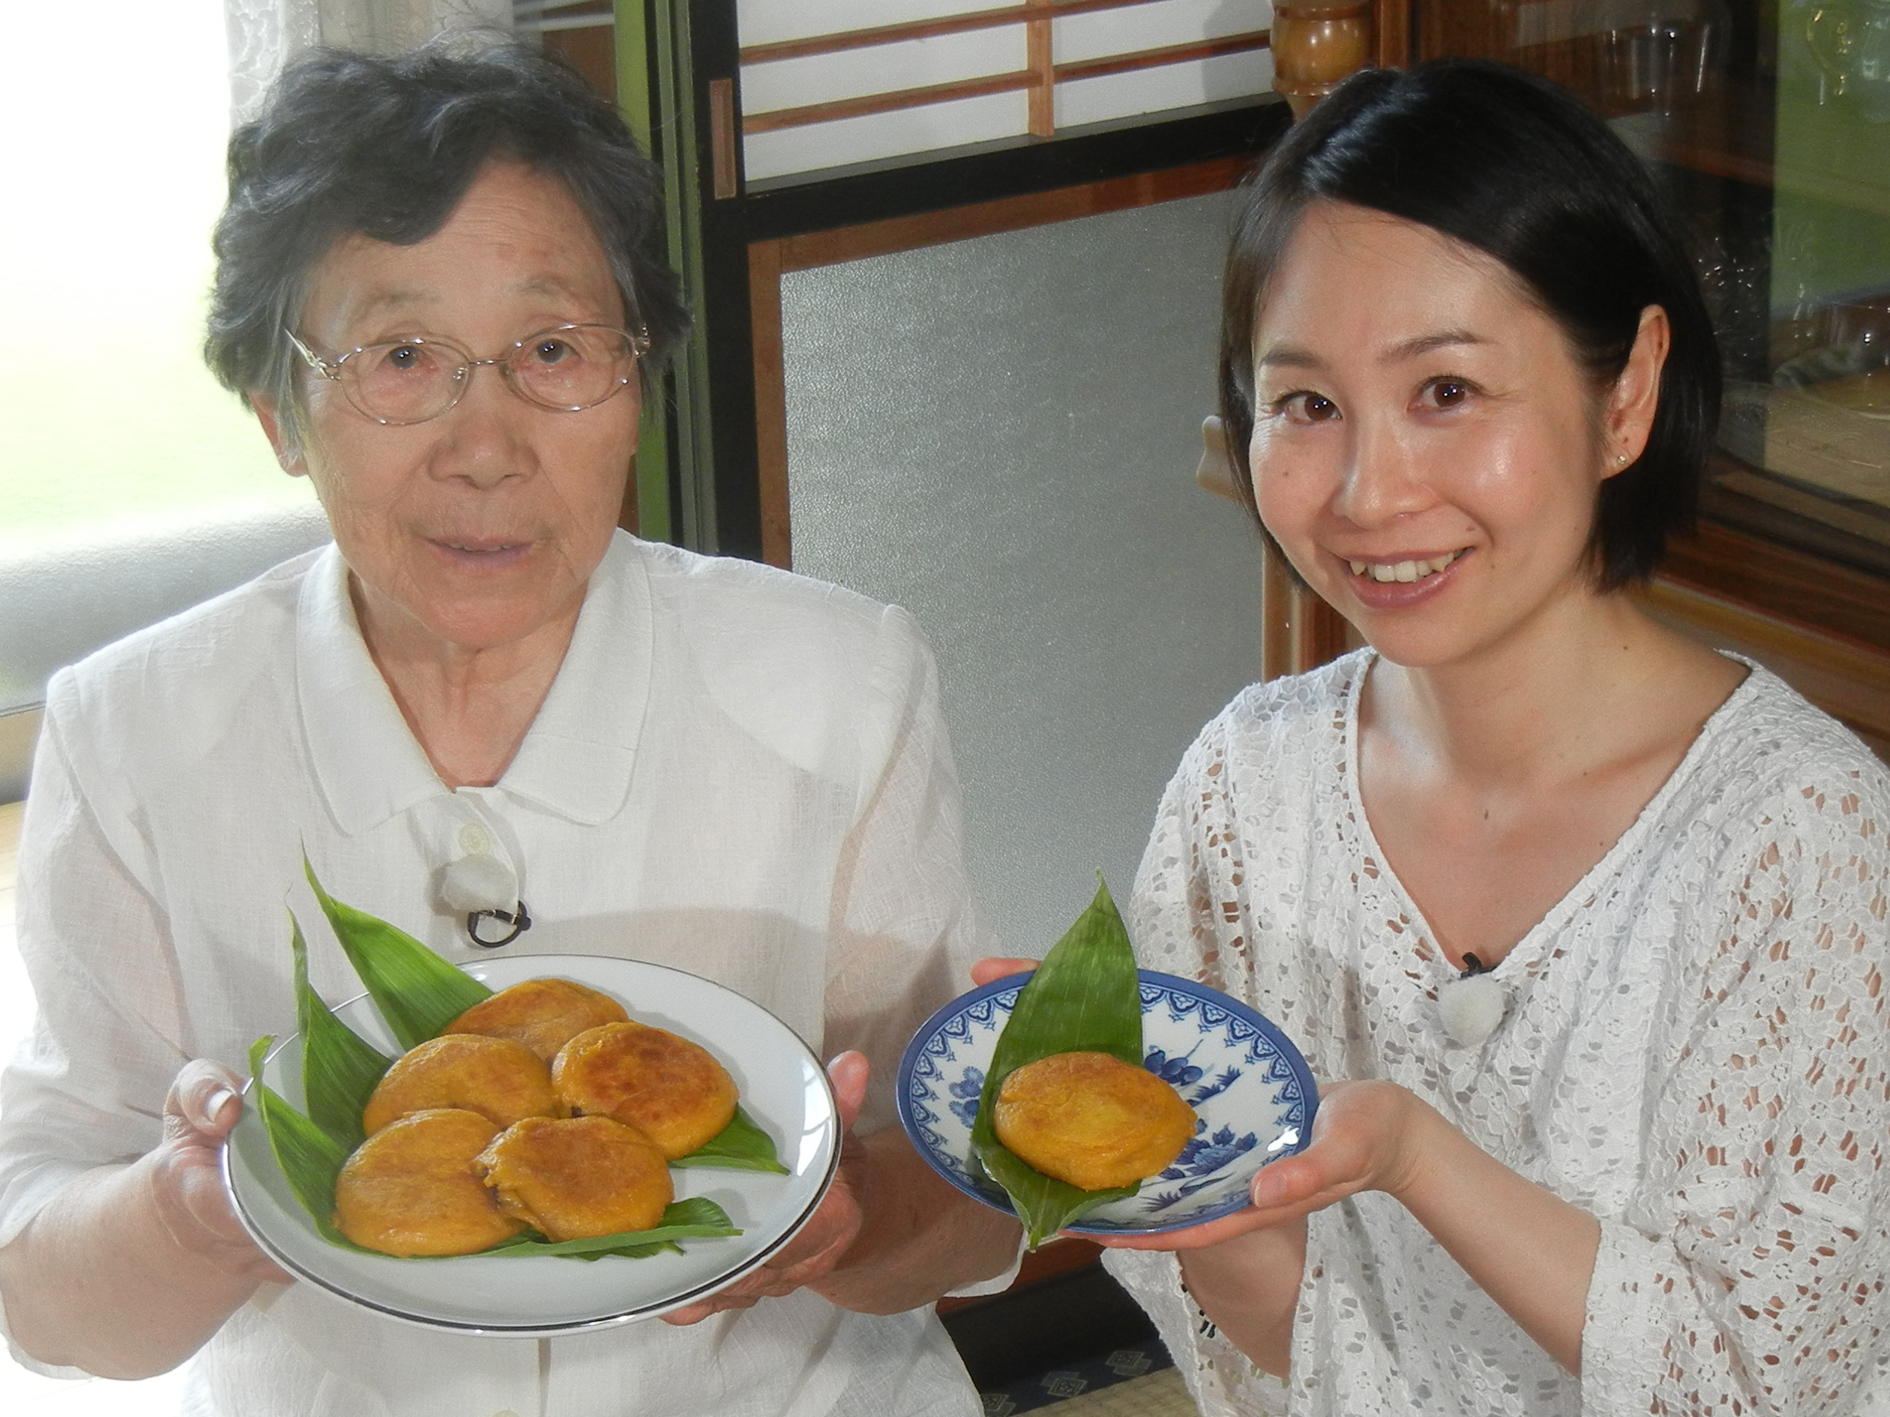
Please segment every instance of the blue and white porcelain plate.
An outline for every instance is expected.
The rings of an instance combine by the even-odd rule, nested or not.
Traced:
[[[1155,1233],[1195,1226],[1246,1207],[1251,1179],[1264,1163],[1305,1148],[1317,1102],[1317,1086],[1297,1048],[1276,1026],[1252,1009],[1207,986],[1168,974],[1139,971],[1145,1068],[1172,1084],[1197,1113],[1197,1132],[1170,1168],[1144,1182],[1135,1196],[1099,1207],[1068,1229],[1087,1234]],[[1014,975],[965,994],[938,1011],[918,1031],[904,1053],[898,1076],[897,1107],[906,1132],[922,1155],[957,1189],[1000,1210],[1011,1211],[1008,1195],[972,1161],[971,1132],[990,1059],[1028,975]]]

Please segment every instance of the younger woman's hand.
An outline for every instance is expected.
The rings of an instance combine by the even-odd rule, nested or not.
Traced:
[[[1108,1248],[1182,1250],[1206,1247],[1259,1229],[1287,1225],[1364,1189],[1400,1194],[1418,1170],[1427,1124],[1436,1114],[1407,1090],[1393,1083],[1374,1080],[1337,1082],[1323,1086],[1309,1146],[1302,1152],[1267,1163],[1251,1182],[1251,1207],[1205,1225],[1159,1235],[1090,1237]]]

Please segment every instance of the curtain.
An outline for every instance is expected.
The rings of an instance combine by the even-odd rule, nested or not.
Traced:
[[[320,45],[384,53],[411,47],[445,30],[479,26],[512,28],[512,0],[224,0],[231,65],[232,116],[239,123],[255,116],[270,85],[288,61],[305,49]]]

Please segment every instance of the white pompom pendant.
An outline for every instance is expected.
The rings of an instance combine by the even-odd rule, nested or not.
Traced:
[[[463,856],[444,869],[440,895],[448,907],[458,913],[513,910],[518,900],[518,877],[511,867],[492,854],[481,852]]]
[[[1503,986],[1487,973],[1468,973],[1439,987],[1437,996],[1439,1019],[1449,1036],[1460,1045],[1470,1048],[1482,1044],[1503,1020],[1507,1001]]]

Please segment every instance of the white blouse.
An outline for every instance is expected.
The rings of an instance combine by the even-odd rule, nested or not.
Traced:
[[[1707,724],[1670,779],[1601,861],[1496,966],[1507,1013],[1483,1044],[1455,1044],[1437,1020],[1437,989],[1455,976],[1374,840],[1357,790],[1357,692],[1373,659],[1363,650],[1310,674],[1250,688],[1203,731],[1170,784],[1142,867],[1129,919],[1144,965],[1199,978],[1253,1004],[1297,1041],[1319,1079],[1388,1078],[1412,1090],[1497,1159],[1600,1218],[1602,1237],[1587,1303],[1581,1379],[1568,1376],[1492,1302],[1394,1200],[1366,1192],[1312,1216],[1287,1383],[1260,1373],[1202,1318],[1169,1255],[1112,1253],[1109,1265],[1153,1314],[1208,1417],[1260,1411],[1322,1417],[1404,1417],[1408,1414],[1821,1414],[1890,1412],[1890,1165],[1890,775],[1853,737],[1758,666]]]
[[[963,988],[978,939],[961,862],[956,781],[938,711],[935,666],[911,617],[832,587],[745,562],[709,559],[619,536],[593,578],[565,661],[516,758],[496,787],[446,790],[412,736],[360,637],[332,546],[96,655],[53,680],[19,854],[19,943],[41,1001],[37,1029],[0,1091],[0,1244],[11,1238],[77,1173],[151,1148],[169,1079],[191,1057],[215,1058],[243,1073],[252,1039],[295,1031],[285,902],[310,934],[312,984],[331,1001],[360,991],[300,875],[303,849],[334,896],[390,919],[455,961],[482,957],[439,894],[442,870],[477,843],[515,872],[535,923],[505,953],[596,953],[669,964],[721,982],[772,1010],[824,1057],[856,1046],[876,1075],[863,1131],[890,1120],[892,1075],[904,1043],[928,1011]],[[198,1356],[188,1411],[208,1417],[557,1417],[977,1414],[978,1399],[930,1310],[883,1319],[846,1313],[805,1291],[681,1330],[653,1321],[552,1341],[463,1337],[394,1324],[303,1284],[265,1287]]]

